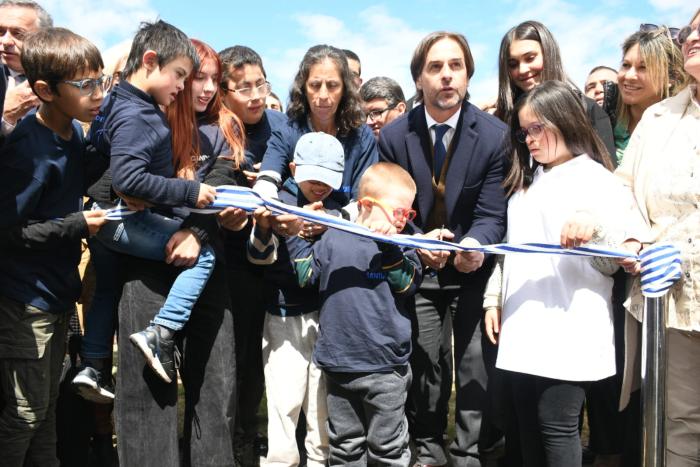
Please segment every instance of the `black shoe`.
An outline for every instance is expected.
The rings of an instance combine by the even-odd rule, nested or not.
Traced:
[[[173,331],[156,324],[148,327],[144,330],[130,335],[129,339],[143,354],[146,359],[147,363],[156,373],[161,379],[168,383],[172,382],[176,378],[175,343],[173,337]]]
[[[71,384],[84,399],[97,403],[104,404],[108,404],[114,402],[114,390],[111,379],[111,375],[108,375],[105,370],[100,371],[86,364],[73,379]]]

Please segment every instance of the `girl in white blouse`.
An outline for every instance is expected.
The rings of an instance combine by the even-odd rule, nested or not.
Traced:
[[[615,354],[611,310],[612,274],[618,266],[612,262],[565,256],[513,254],[505,257],[502,267],[502,281],[490,280],[485,306],[489,305],[489,295],[501,295],[500,302],[491,302],[485,317],[486,332],[492,341],[499,344],[497,367],[509,371],[524,466],[581,466],[581,449],[578,425],[587,383],[615,374]],[[591,126],[578,97],[562,82],[548,81],[535,88],[516,103],[511,120],[512,167],[505,183],[512,195],[509,201],[507,242],[516,243],[536,242],[559,243],[566,247],[577,246],[582,238],[594,237],[615,245],[625,239],[625,220],[632,204],[631,194],[612,173],[607,151]]]

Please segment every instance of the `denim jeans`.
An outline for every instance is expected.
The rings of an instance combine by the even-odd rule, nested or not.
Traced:
[[[122,256],[110,250],[93,236],[88,241],[91,261],[95,270],[96,280],[94,295],[88,312],[85,316],[85,333],[82,339],[81,353],[82,357],[95,359],[111,357],[112,353],[112,338],[114,334],[115,326],[114,320],[121,291],[121,284]]]
[[[151,317],[148,311],[163,304],[177,270],[166,264],[134,258],[125,258],[125,281],[119,307],[119,371],[117,375],[115,410],[115,424],[120,465],[147,467],[175,466],[220,467],[234,465],[233,450],[233,438],[235,407],[235,362],[233,324],[224,268],[218,262],[194,309],[189,322],[183,330],[183,357],[180,373],[184,388],[184,436],[180,458],[178,430],[177,382],[165,383],[145,365],[139,350],[129,342],[128,337],[148,324]]]
[[[96,237],[111,250],[145,259],[160,261],[165,260],[165,248],[172,235],[180,229],[182,222],[152,212],[147,209],[126,217],[122,221],[109,223],[102,227]],[[174,282],[165,302],[152,322],[176,331],[181,330],[187,321],[196,302],[211,274],[215,261],[214,250],[208,245],[203,245],[196,263],[192,267],[183,269]]]
[[[56,450],[56,403],[62,366],[64,359],[68,313],[55,314],[0,296],[0,465],[7,467],[37,466],[58,467],[59,463]]]

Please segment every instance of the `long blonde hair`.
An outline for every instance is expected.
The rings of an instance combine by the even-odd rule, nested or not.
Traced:
[[[635,32],[624,41],[622,45],[623,58],[635,44],[639,46],[640,61],[644,62],[651,83],[659,101],[675,95],[681,90],[687,86],[689,81],[688,76],[683,67],[683,57],[679,47],[671,40],[667,27],[663,26],[655,30]],[[625,125],[630,121],[631,113],[631,106],[623,102],[621,97],[618,103],[618,121]]]

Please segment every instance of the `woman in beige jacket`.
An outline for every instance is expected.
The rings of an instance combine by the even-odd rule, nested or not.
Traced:
[[[700,466],[700,86],[700,9],[691,20],[691,25],[682,30],[679,40],[682,44],[684,67],[694,82],[677,95],[650,107],[646,112],[632,135],[621,166],[616,172],[632,190],[642,216],[651,231],[638,235],[639,240],[645,243],[671,242],[681,250],[683,275],[680,281],[674,285],[669,294],[669,309],[666,317],[667,335],[667,391],[666,398],[667,466]],[[639,385],[638,356],[638,324],[642,317],[643,302],[638,278],[633,283],[628,309],[633,319],[628,316],[626,338],[627,356],[621,406],[628,404],[630,390]]]

